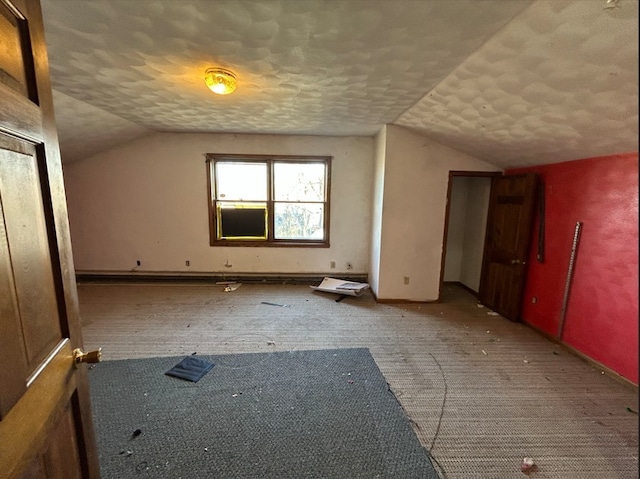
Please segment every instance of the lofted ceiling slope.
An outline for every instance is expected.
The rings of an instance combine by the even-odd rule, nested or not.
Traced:
[[[64,162],[77,160],[156,131],[312,135],[375,135],[384,124],[394,123],[412,129],[436,141],[504,168],[546,163],[638,150],[638,0],[180,0],[42,0],[61,150]],[[204,70],[215,65],[235,71],[240,85],[234,95],[214,96],[203,83]]]

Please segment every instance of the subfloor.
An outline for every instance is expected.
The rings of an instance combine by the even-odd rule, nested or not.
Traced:
[[[638,478],[638,391],[614,380],[522,324],[513,323],[478,306],[474,297],[461,288],[446,284],[442,304],[377,304],[370,294],[337,302],[337,296],[313,291],[302,285],[244,284],[234,292],[223,292],[223,286],[208,284],[158,284],[84,284],[78,285],[85,346],[89,349],[102,347],[104,360],[145,357],[235,353],[357,347],[367,347],[413,423],[418,438],[434,458],[443,478],[522,478],[522,458],[531,457],[537,466],[530,478]]]

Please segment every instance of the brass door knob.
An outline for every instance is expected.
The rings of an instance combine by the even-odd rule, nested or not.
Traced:
[[[102,348],[92,351],[85,353],[81,349],[77,348],[73,350],[73,355],[74,363],[77,365],[81,363],[96,363],[101,362],[101,354]]]

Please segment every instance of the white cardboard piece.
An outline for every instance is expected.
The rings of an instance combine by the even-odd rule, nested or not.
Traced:
[[[325,277],[319,286],[309,286],[314,290],[349,296],[361,296],[370,286],[366,283],[353,282],[335,278]]]

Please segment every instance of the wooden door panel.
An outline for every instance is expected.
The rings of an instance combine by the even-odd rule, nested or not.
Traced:
[[[11,368],[0,367],[0,421],[16,402],[26,389],[26,379],[29,373],[27,357],[22,332],[11,262],[8,240],[5,228],[4,214],[2,206],[2,197],[0,196],[0,328],[1,345],[0,350],[0,364],[5,365],[12,364]]]
[[[45,445],[43,453],[37,455],[32,461],[20,479],[82,479],[82,469],[78,459],[78,447],[75,441],[75,428],[74,413],[71,408],[64,411],[59,422],[54,428],[50,436],[49,442]]]
[[[86,370],[76,367],[72,349],[82,347],[82,341],[61,163],[58,149],[42,17],[38,0],[0,0],[0,479],[43,478],[52,479],[99,478],[99,470],[91,414]]]
[[[35,369],[62,337],[49,249],[42,196],[36,159],[30,155],[5,150],[0,152],[0,199],[3,205],[4,219],[18,304],[20,321],[27,357],[29,372]]]
[[[41,478],[46,477],[46,467],[44,461],[44,456],[38,456],[34,459],[28,467],[21,479],[28,479]]]
[[[24,36],[22,28],[22,21],[4,4],[0,2],[0,45],[4,46],[0,50],[0,82],[15,90],[23,96],[27,96],[27,78],[24,55],[15,55],[13,52],[26,50],[23,47]]]
[[[487,295],[484,299],[489,306],[496,310],[500,310],[513,317],[513,313],[508,311],[509,298],[513,297],[514,294],[517,294],[517,286],[520,279],[514,268],[508,265],[497,263],[493,263],[488,267],[487,278]]]
[[[43,135],[42,128],[43,124],[42,113],[39,107],[39,101],[35,76],[36,74],[30,31],[29,22],[20,11],[6,0],[0,0],[0,61],[0,122],[0,131],[8,132],[14,136],[39,142],[43,142]]]
[[[499,176],[493,180],[487,227],[487,233],[479,296],[481,302],[507,318],[515,321],[519,320],[521,301],[526,272],[526,261],[528,253],[537,179],[535,174]]]
[[[21,479],[78,479],[82,478],[82,470],[81,465],[78,460],[78,446],[76,440],[74,415],[74,411],[70,408],[63,412],[62,416],[58,424],[54,428],[50,436],[49,442],[44,447],[44,452],[36,456],[26,470]]]
[[[4,85],[0,84],[0,112],[0,132],[10,133],[13,136],[35,142],[42,141],[43,135],[41,124],[41,113],[37,105],[12,90]]]
[[[76,378],[71,345],[68,339],[63,339],[52,354],[38,371],[26,391],[14,406],[0,422],[0,437],[2,444],[0,451],[0,477],[13,478],[23,477],[23,471],[40,462],[39,458],[44,457],[53,435],[64,413],[70,407],[71,399],[76,388]],[[66,438],[59,446],[63,447],[69,443],[70,439]]]
[[[79,454],[74,416],[74,402],[72,401],[68,408],[64,411],[62,417],[55,427],[43,454],[46,474],[46,479],[73,479],[82,477],[82,470],[79,458]]]

